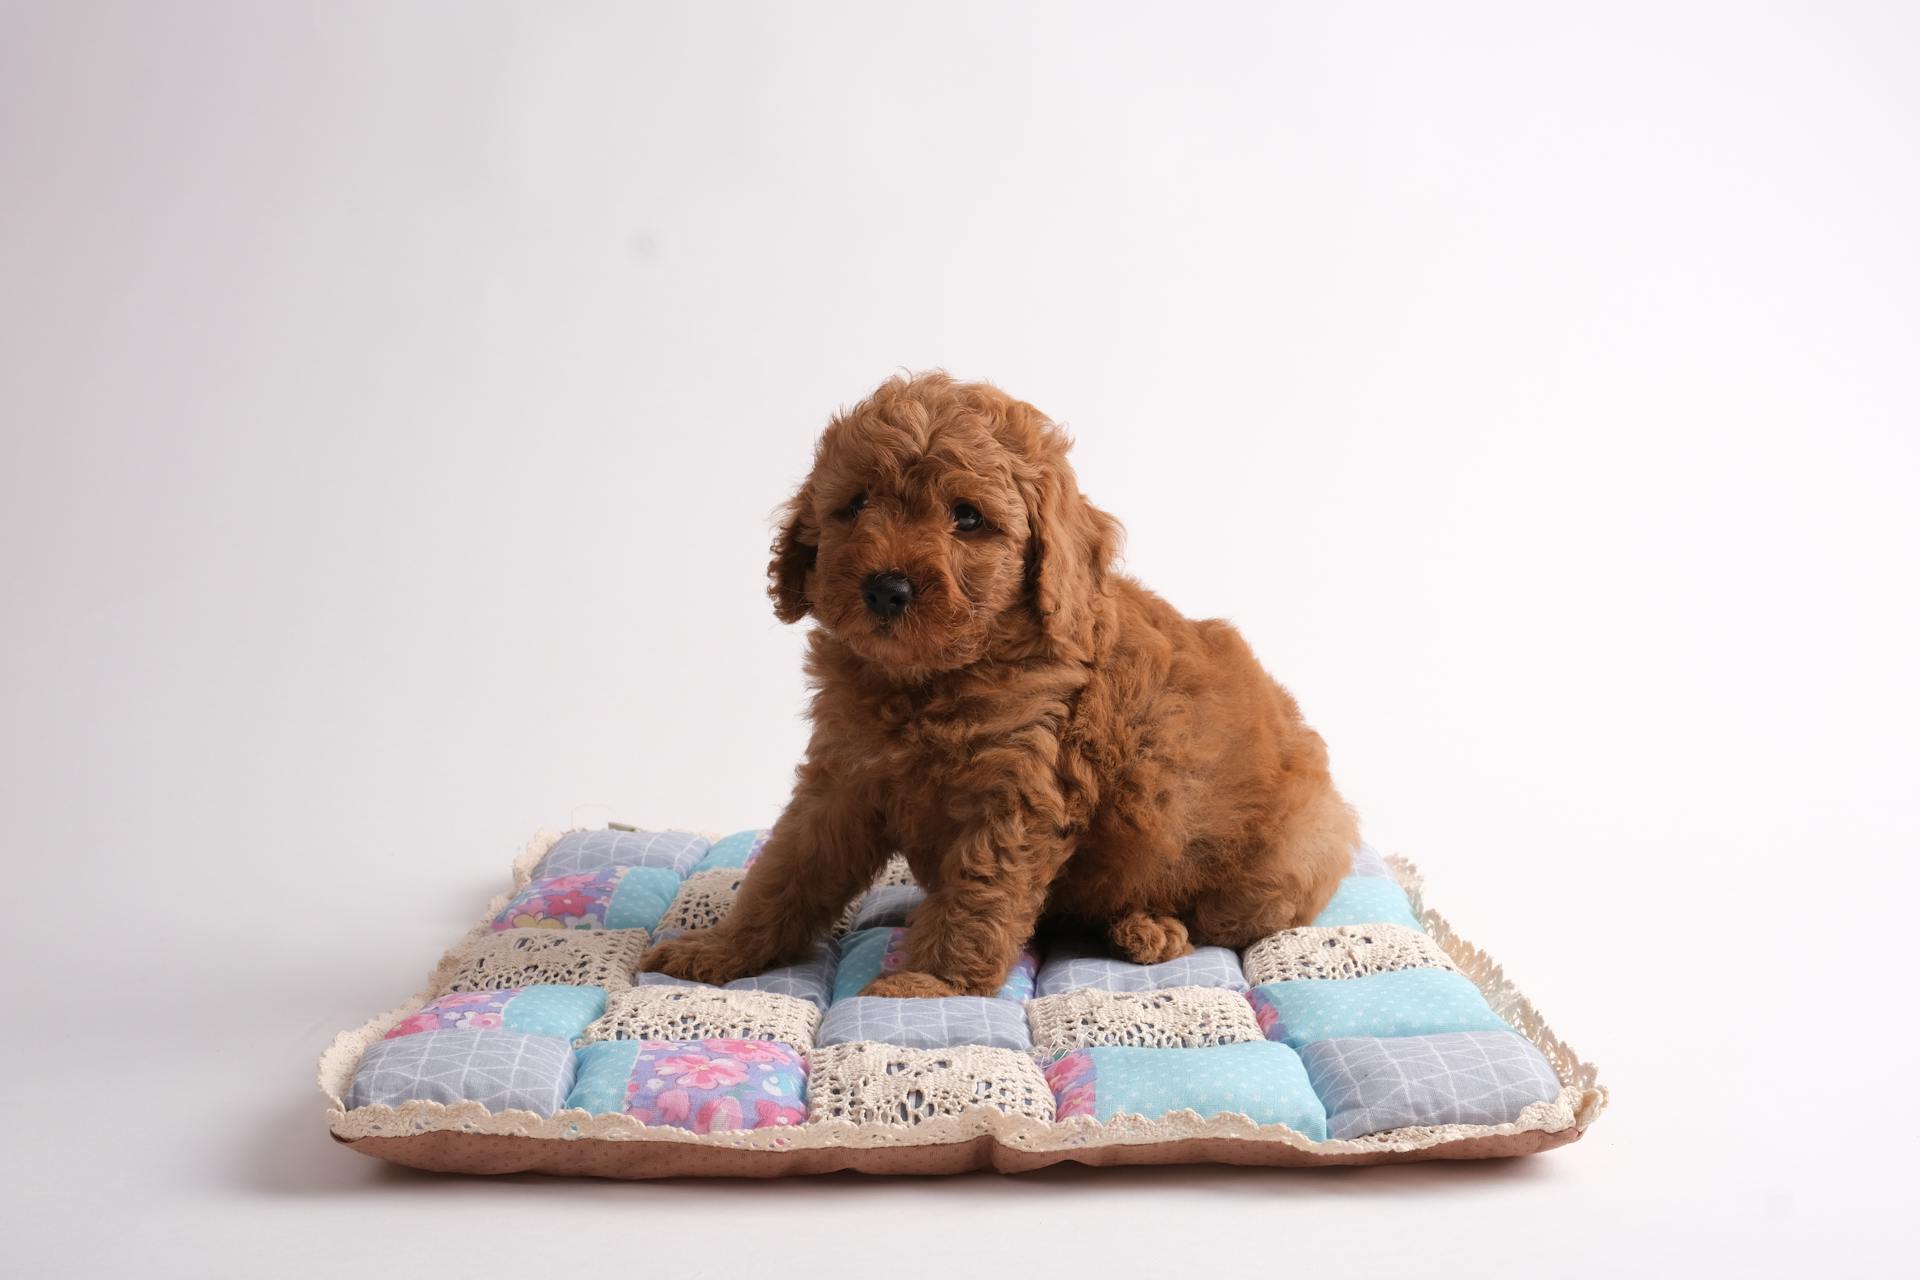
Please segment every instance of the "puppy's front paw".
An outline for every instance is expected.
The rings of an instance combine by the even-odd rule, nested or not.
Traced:
[[[1176,918],[1136,912],[1114,923],[1109,932],[1110,940],[1118,953],[1134,963],[1146,965],[1162,963],[1188,954],[1193,950],[1185,924]]]
[[[729,945],[710,936],[710,931],[697,931],[656,944],[642,959],[643,970],[701,983],[720,985],[754,972],[756,968],[748,957],[741,956]]]
[[[958,987],[930,974],[912,971],[903,971],[878,977],[859,993],[864,996],[903,998],[943,997],[964,994]]]

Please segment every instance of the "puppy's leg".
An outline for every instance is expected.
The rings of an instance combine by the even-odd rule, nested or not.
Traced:
[[[1164,962],[1192,953],[1187,926],[1177,918],[1137,910],[1110,925],[1108,936],[1118,953],[1134,963],[1150,965]]]
[[[719,984],[802,959],[815,940],[827,932],[854,897],[872,883],[887,855],[879,813],[803,771],[801,783],[742,885],[732,911],[720,924],[660,943],[646,954],[643,968],[699,982]]]
[[[942,860],[943,881],[915,911],[907,937],[905,969],[870,982],[861,994],[892,997],[969,995],[992,996],[1000,989],[1035,929],[1054,870],[1065,855],[1064,849],[1036,848],[1022,836],[1015,836],[1011,848],[989,829],[967,837],[966,845]]]
[[[1322,801],[1301,811],[1273,840],[1249,851],[1240,875],[1218,886],[1196,901],[1187,916],[1194,943],[1241,949],[1275,932],[1311,924],[1331,898],[1351,864],[1352,852],[1358,843],[1358,829],[1351,812],[1330,789]]]

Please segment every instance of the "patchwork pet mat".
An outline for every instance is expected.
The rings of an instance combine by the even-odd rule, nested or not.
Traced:
[[[767,835],[757,830],[722,837],[614,828],[539,835],[515,865],[514,883],[405,1004],[337,1037],[319,1064],[332,1135],[359,1151],[423,1169],[476,1173],[537,1172],[633,1178],[685,1175],[769,1176],[841,1170],[893,1173],[1027,1170],[1055,1163],[1357,1164],[1529,1154],[1575,1141],[1605,1108],[1606,1090],[1492,962],[1425,906],[1414,868],[1364,849],[1314,925],[1273,934],[1240,953],[1211,946],[1156,966],[1124,962],[1084,938],[1039,938],[994,997],[894,999],[859,994],[874,978],[901,965],[907,919],[923,895],[898,857],[805,961],[715,987],[639,971],[652,942],[723,918]]]

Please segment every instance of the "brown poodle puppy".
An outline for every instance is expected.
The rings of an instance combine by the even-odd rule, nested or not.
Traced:
[[[1180,957],[1195,943],[1236,947],[1315,918],[1349,868],[1356,821],[1331,782],[1325,745],[1227,622],[1190,620],[1111,567],[1121,529],[1081,495],[1067,460],[1069,441],[1042,413],[992,387],[935,374],[893,379],[829,425],[773,547],[770,593],[781,620],[811,617],[812,737],[792,797],[724,923],[657,945],[647,968],[715,984],[800,959],[898,848],[929,895],[910,921],[906,967],[865,988],[873,996],[993,995],[1044,915],[1099,928],[1120,954],[1144,964]]]

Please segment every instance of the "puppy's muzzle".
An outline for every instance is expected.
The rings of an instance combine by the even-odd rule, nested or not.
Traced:
[[[911,602],[914,592],[912,583],[904,574],[889,571],[871,574],[864,583],[862,595],[869,612],[884,620],[890,620],[902,615]]]

